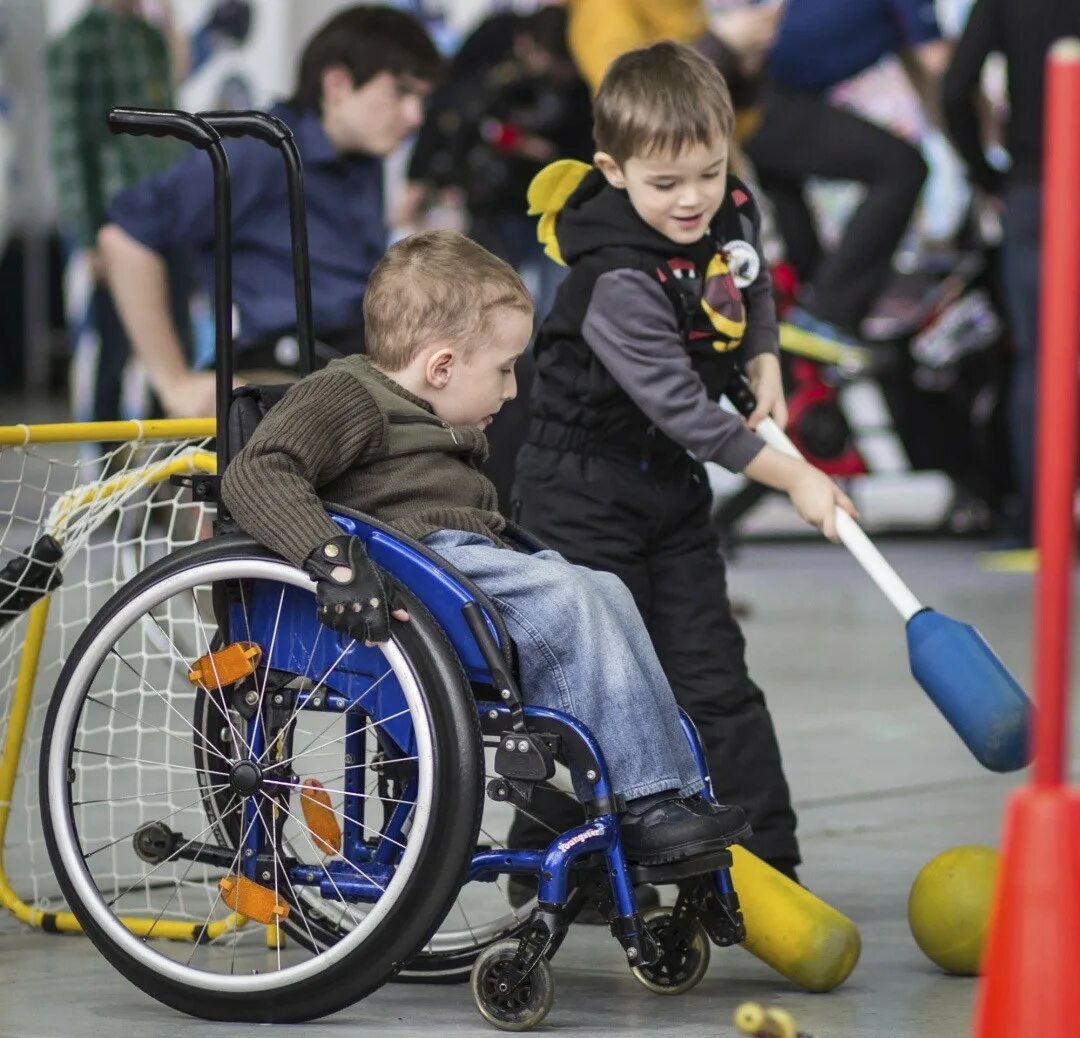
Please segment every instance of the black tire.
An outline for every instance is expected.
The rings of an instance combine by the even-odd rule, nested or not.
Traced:
[[[359,1000],[384,983],[415,950],[426,943],[454,901],[475,846],[480,819],[483,768],[476,711],[459,666],[440,629],[416,601],[405,595],[412,622],[395,625],[390,644],[410,669],[431,735],[430,796],[420,848],[391,903],[362,941],[311,975],[254,990],[246,977],[221,979],[216,990],[183,979],[181,968],[162,974],[137,947],[152,944],[125,937],[100,900],[79,854],[68,786],[72,774],[72,743],[86,694],[106,655],[112,631],[126,630],[142,600],[150,609],[163,581],[176,588],[215,580],[236,579],[249,570],[260,578],[296,584],[298,572],[246,537],[224,537],[190,546],[154,564],[110,599],[79,638],[60,675],[47,715],[41,755],[40,782],[43,827],[51,862],[68,904],[97,948],[133,985],[175,1009],[206,1019],[252,1022],[299,1022],[332,1013]]]

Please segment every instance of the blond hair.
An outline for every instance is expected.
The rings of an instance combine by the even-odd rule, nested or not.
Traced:
[[[427,343],[446,341],[460,348],[466,356],[484,343],[493,311],[508,307],[531,315],[534,306],[523,281],[511,266],[459,232],[439,230],[414,234],[394,244],[376,266],[369,279],[363,301],[366,352],[372,361],[389,372],[405,368]]]
[[[633,156],[645,157],[655,153],[676,155],[691,143],[710,145],[719,135],[730,140],[735,126],[734,109],[725,79],[713,64],[688,46],[666,41],[624,53],[612,63],[599,86],[594,103],[594,138],[597,149],[610,155],[620,166]]]

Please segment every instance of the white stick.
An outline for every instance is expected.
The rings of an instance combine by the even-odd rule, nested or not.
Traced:
[[[887,561],[871,542],[865,533],[847,513],[837,507],[836,522],[838,536],[847,549],[906,621],[923,609],[922,605]],[[802,459],[801,455],[793,443],[770,417],[758,425],[757,432],[770,446],[790,456]]]

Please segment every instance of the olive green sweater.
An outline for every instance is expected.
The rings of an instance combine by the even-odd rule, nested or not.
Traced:
[[[415,540],[442,528],[477,532],[498,541],[506,523],[498,511],[495,487],[476,467],[487,455],[487,441],[479,427],[451,427],[436,417],[430,405],[378,371],[363,356],[349,356],[298,382],[261,422],[252,437],[227,468],[221,486],[223,502],[244,531],[299,566],[315,548],[342,532],[325,514],[323,502],[334,503],[369,514]]]

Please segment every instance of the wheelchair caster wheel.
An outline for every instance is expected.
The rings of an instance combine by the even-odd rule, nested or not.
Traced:
[[[490,946],[476,959],[471,976],[471,990],[478,1009],[482,1016],[497,1028],[507,1031],[526,1031],[538,1025],[551,1009],[554,999],[554,987],[551,968],[547,960],[542,958],[524,981],[512,991],[504,978],[518,951],[519,943],[515,940],[505,940]]]
[[[672,908],[663,906],[646,911],[643,918],[661,950],[661,958],[652,965],[631,968],[633,975],[647,989],[657,994],[680,995],[694,988],[706,973],[710,959],[710,946],[707,934],[700,922],[693,920],[688,934],[675,926]]]

